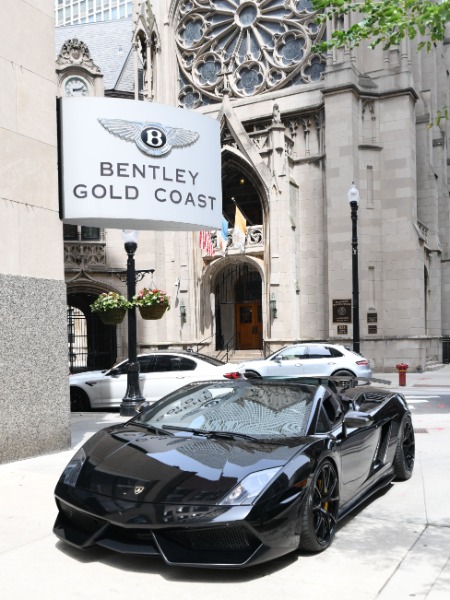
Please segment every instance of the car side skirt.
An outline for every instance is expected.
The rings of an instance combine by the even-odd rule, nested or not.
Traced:
[[[394,473],[391,471],[379,479],[370,487],[361,492],[340,508],[338,516],[338,520],[343,519],[363,503],[379,492],[387,488],[394,478]]]

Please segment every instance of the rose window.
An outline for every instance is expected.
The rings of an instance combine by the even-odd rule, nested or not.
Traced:
[[[312,51],[313,44],[322,38],[325,26],[316,23],[317,12],[313,9],[311,0],[180,0],[175,18],[177,54],[180,73],[180,86],[179,101],[182,106],[191,108],[221,100],[225,87],[233,97],[248,97],[289,86],[316,82],[322,78],[325,65],[324,58]]]

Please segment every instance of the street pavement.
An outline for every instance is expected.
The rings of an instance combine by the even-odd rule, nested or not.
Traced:
[[[340,524],[333,544],[326,552],[316,555],[295,553],[268,564],[239,571],[204,570],[168,567],[161,559],[124,556],[101,549],[82,552],[59,541],[51,532],[56,513],[53,492],[57,479],[76,449],[98,429],[125,420],[116,413],[77,413],[72,415],[72,449],[63,452],[0,465],[0,505],[2,522],[0,538],[0,590],[4,600],[113,599],[154,597],[160,600],[221,599],[272,600],[281,595],[314,600],[329,598],[336,600],[447,600],[450,596],[450,412],[438,414],[413,414],[416,437],[416,464],[413,477],[407,482],[395,483]],[[407,375],[406,386],[399,388],[406,393],[423,388],[450,390],[450,365],[438,370]],[[398,388],[398,374],[375,373],[375,377],[392,381],[389,387]]]

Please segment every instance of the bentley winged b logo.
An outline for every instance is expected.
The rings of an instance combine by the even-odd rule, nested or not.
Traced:
[[[197,132],[175,127],[165,126],[159,123],[153,122],[136,122],[119,119],[98,119],[101,125],[109,132],[115,136],[129,142],[134,142],[142,153],[147,155],[157,157],[167,154],[175,147],[182,148],[190,145],[196,142],[200,135]]]

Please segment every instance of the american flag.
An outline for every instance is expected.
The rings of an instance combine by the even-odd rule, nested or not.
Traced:
[[[209,256],[213,256],[215,254],[215,250],[213,244],[210,231],[200,231],[199,241],[199,245],[202,250]]]

